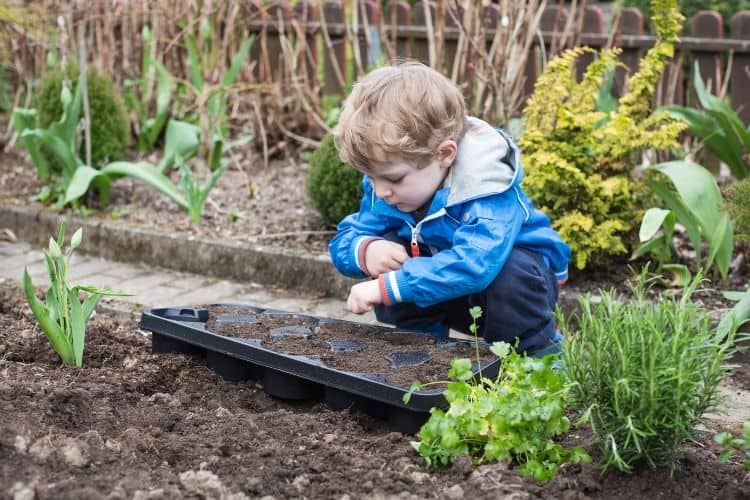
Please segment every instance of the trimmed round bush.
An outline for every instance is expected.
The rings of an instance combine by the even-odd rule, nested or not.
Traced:
[[[360,200],[363,194],[362,187],[362,174],[349,165],[344,163],[340,159],[331,135],[327,135],[323,140],[321,144],[312,155],[310,161],[310,169],[306,185],[308,198],[327,224],[335,225],[348,215],[358,210]]]
[[[130,126],[121,97],[118,93],[111,79],[105,74],[96,71],[93,67],[89,67],[87,80],[91,122],[91,149],[93,166],[102,166],[109,162],[123,159],[129,139]],[[61,118],[63,109],[60,97],[63,79],[68,79],[72,84],[71,92],[75,92],[78,81],[79,69],[70,65],[65,71],[58,69],[47,72],[42,78],[36,104],[40,126],[46,128]],[[85,161],[85,142],[81,141],[80,157]],[[52,164],[57,166],[57,162],[51,153],[46,153]]]

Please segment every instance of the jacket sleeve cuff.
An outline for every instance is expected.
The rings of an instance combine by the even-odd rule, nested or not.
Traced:
[[[374,241],[382,239],[383,238],[366,236],[360,238],[355,242],[354,247],[354,261],[360,270],[365,273],[365,275],[369,276],[371,275],[369,271],[366,266],[366,250],[369,245]]]
[[[384,305],[390,305],[396,303],[412,301],[411,294],[411,290],[406,280],[405,274],[400,270],[393,271],[380,275],[378,279],[381,296]]]

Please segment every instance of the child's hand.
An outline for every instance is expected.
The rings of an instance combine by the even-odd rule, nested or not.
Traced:
[[[400,244],[383,239],[371,242],[366,248],[365,257],[365,265],[371,276],[376,277],[387,272],[400,269],[405,261],[409,257],[404,247]]]
[[[376,280],[371,280],[354,285],[351,289],[347,301],[347,308],[352,312],[356,314],[363,314],[372,310],[374,305],[382,302],[378,281]]]

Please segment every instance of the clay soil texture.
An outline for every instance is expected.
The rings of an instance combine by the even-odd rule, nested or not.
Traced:
[[[226,307],[209,307],[209,316],[206,325],[207,330],[223,336],[259,340],[262,347],[280,353],[307,357],[314,364],[322,363],[329,368],[406,389],[417,379],[422,383],[445,381],[453,358],[469,358],[476,361],[476,347],[483,367],[498,360],[482,341],[477,347],[473,341],[437,341],[432,337],[366,324],[333,320],[277,311],[265,311],[249,312],[246,308]],[[433,385],[430,389],[439,389],[440,385]]]
[[[718,465],[711,430],[697,433],[695,442],[688,444],[681,468],[670,478],[668,471],[639,468],[631,475],[612,472],[603,476],[594,465],[567,465],[545,486],[521,477],[512,463],[497,463],[474,466],[463,456],[451,467],[428,471],[409,444],[413,437],[392,432],[380,421],[358,413],[335,412],[316,401],[289,402],[270,398],[256,382],[227,382],[205,367],[201,357],[181,354],[151,354],[149,336],[138,330],[134,322],[119,323],[101,312],[90,321],[83,368],[62,366],[35,322],[15,282],[0,287],[0,498],[77,499],[213,498],[236,499],[270,496],[277,498],[530,498],[669,499],[748,498],[750,491],[737,462]],[[597,456],[584,428],[565,437],[566,443],[584,444]]]

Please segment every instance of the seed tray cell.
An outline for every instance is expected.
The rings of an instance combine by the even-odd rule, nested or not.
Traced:
[[[378,332],[393,345],[393,351],[384,356],[391,370],[431,363],[432,358],[426,345],[453,351],[460,345],[473,343],[453,339],[440,341],[426,335],[366,324],[262,308],[243,304],[214,304],[206,308],[184,307],[157,308],[145,311],[141,317],[140,328],[152,332],[152,352],[198,354],[204,357],[207,366],[225,379],[236,381],[252,379],[259,381],[268,394],[283,399],[322,399],[334,410],[355,409],[387,420],[392,430],[414,434],[426,420],[432,407],[448,407],[440,389],[415,391],[407,405],[401,400],[408,389],[388,382],[387,373],[337,369],[326,364],[321,358],[327,355],[345,356],[365,350],[369,336]],[[342,339],[328,340],[323,344],[328,352],[317,355],[302,355],[274,350],[274,345],[284,342],[310,343],[321,326],[334,326],[355,329],[358,340]],[[235,326],[258,326],[264,317],[287,323],[269,330],[267,340],[227,335],[225,328]],[[500,366],[496,357],[487,357],[488,361],[482,361],[481,369],[484,376],[495,377]],[[209,322],[209,308],[226,308],[231,314],[219,314]],[[480,341],[481,350],[487,353],[487,346]],[[472,364],[476,376],[480,366]],[[447,370],[440,377],[447,377]]]

